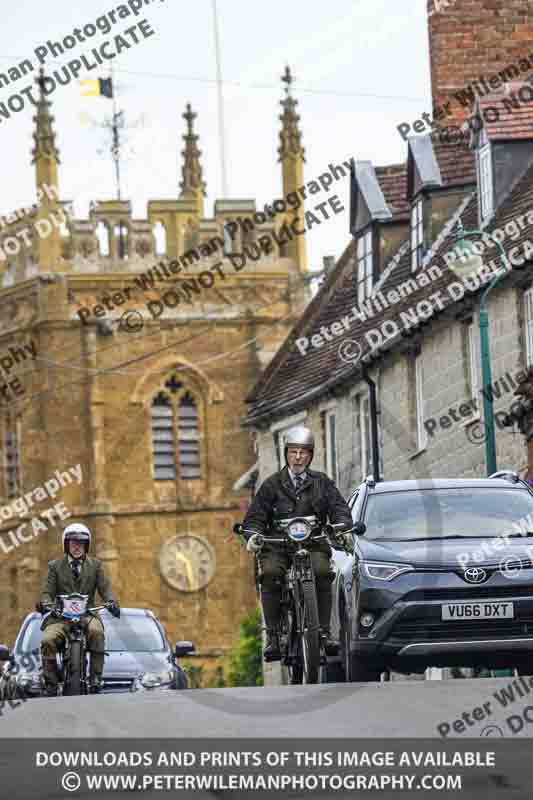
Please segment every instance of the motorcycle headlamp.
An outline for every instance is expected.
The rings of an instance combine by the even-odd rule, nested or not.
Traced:
[[[371,579],[385,581],[391,581],[403,573],[413,571],[414,569],[413,565],[403,564],[399,564],[371,561],[362,561],[361,564],[364,574]]]
[[[298,542],[304,541],[311,535],[312,528],[308,521],[304,520],[297,520],[288,525],[288,534],[291,540]]]

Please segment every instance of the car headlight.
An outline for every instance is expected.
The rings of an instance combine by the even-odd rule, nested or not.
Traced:
[[[368,561],[362,561],[361,563],[365,574],[370,578],[385,581],[391,581],[400,575],[400,574],[414,570],[413,566],[406,564],[398,564],[382,562]]]
[[[152,673],[148,672],[141,676],[139,681],[141,686],[145,689],[151,689],[170,684],[174,678],[174,673],[169,670],[165,670],[160,673]]]

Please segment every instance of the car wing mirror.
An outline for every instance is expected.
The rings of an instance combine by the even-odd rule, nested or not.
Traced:
[[[195,647],[193,643],[189,641],[177,641],[175,646],[174,653],[175,657],[178,658],[186,655],[192,652],[195,652]]]
[[[363,536],[366,531],[366,526],[364,522],[358,521],[354,524],[352,531],[355,535],[359,536]]]

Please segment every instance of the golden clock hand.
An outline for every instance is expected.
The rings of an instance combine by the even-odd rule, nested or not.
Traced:
[[[183,554],[177,552],[176,556],[176,560],[184,563],[186,571],[190,589],[193,590],[195,589],[196,583],[194,576],[194,572],[190,560],[186,558]]]

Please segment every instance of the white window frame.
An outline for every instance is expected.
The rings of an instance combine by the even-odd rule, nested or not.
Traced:
[[[338,484],[338,471],[339,467],[337,429],[337,417],[336,410],[332,409],[324,412],[325,440],[325,460],[326,472],[331,479]]]
[[[360,458],[361,481],[365,480],[369,472],[372,459],[371,440],[371,434],[370,399],[368,392],[364,392],[357,395],[358,403],[359,442]]]
[[[468,361],[468,370],[470,394],[472,400],[479,400],[479,395],[482,385],[479,362],[480,349],[478,345],[477,326],[474,321],[468,324],[467,333]]]
[[[524,293],[524,327],[525,349],[526,366],[533,365],[533,287],[528,289]]]
[[[358,238],[357,243],[357,280],[358,284],[357,289],[358,303],[360,304],[371,297],[373,286],[373,232],[371,228]]]
[[[416,271],[422,263],[423,253],[423,200],[420,196],[412,206],[411,213],[411,265],[412,271]]]
[[[480,217],[483,222],[493,211],[493,182],[492,167],[491,146],[489,142],[478,150],[477,164]]]
[[[415,359],[414,367],[415,371],[415,394],[416,416],[416,421],[417,443],[418,451],[425,449],[427,445],[427,432],[424,426],[424,407],[423,384],[423,369],[422,356],[420,353]]]

